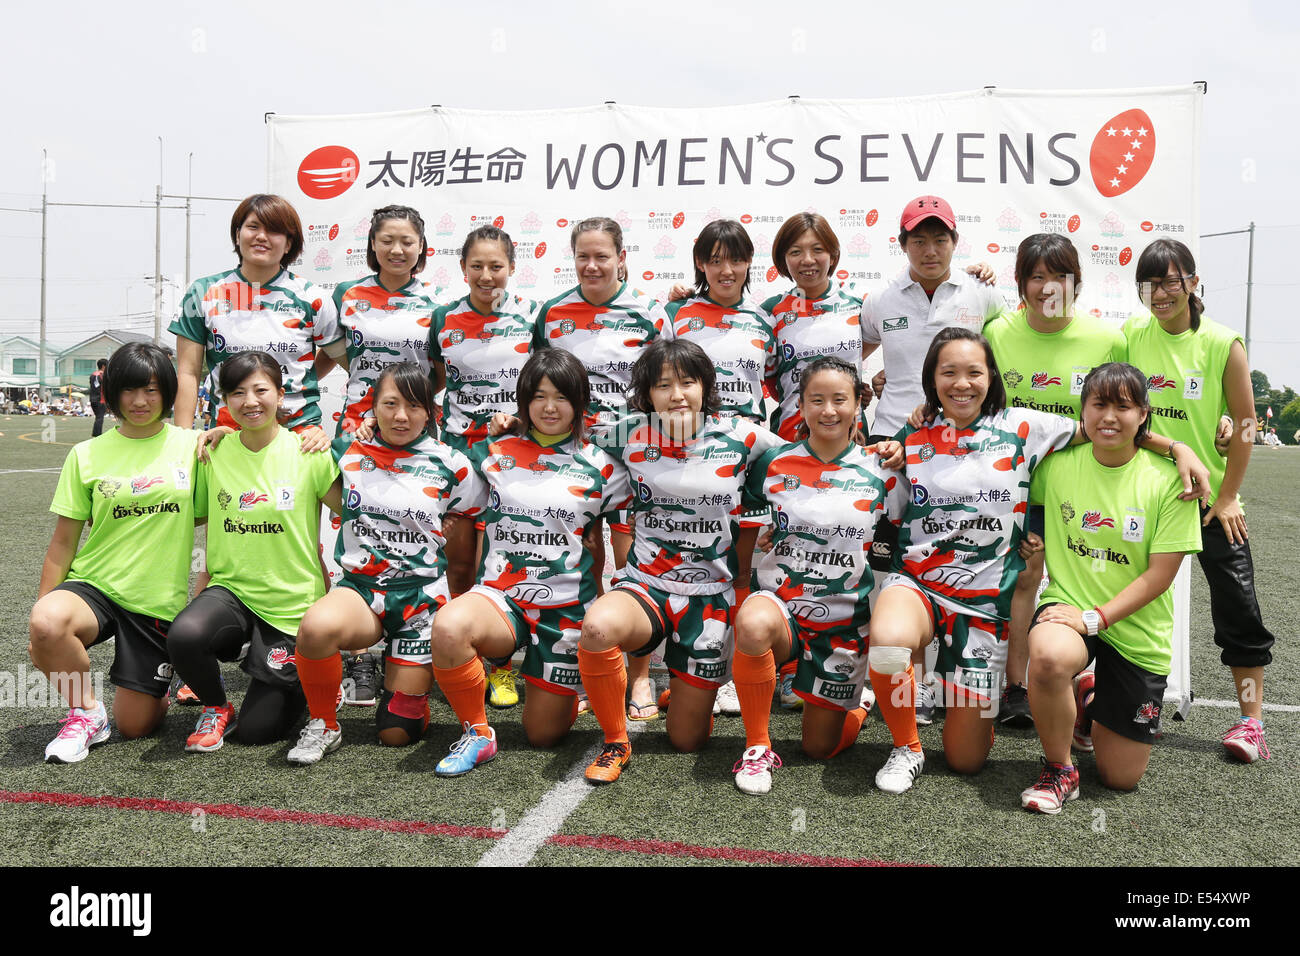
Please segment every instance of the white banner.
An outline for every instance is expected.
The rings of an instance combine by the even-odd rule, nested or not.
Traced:
[[[1100,91],[1026,91],[987,89],[954,94],[877,100],[788,100],[740,106],[674,110],[620,105],[524,112],[449,109],[342,116],[269,116],[268,189],[291,200],[302,217],[307,245],[294,271],[325,288],[366,275],[365,246],[372,210],[391,203],[414,206],[426,220],[430,256],[423,276],[451,298],[465,293],[458,257],[467,232],[487,222],[505,229],[517,244],[513,292],[544,300],[577,284],[568,243],[571,223],[591,215],[611,216],[623,227],[630,283],[661,300],[675,282],[693,281],[692,245],[700,227],[717,218],[735,218],[747,226],[756,248],[750,287],[756,300],[790,287],[770,261],[771,242],[782,221],[798,210],[818,211],[830,221],[842,245],[837,275],[860,295],[878,288],[906,268],[897,237],[901,207],[919,194],[940,194],[957,212],[959,239],[954,266],[990,262],[1009,304],[1018,301],[1013,275],[1017,243],[1037,231],[1068,234],[1080,252],[1084,278],[1077,307],[1118,324],[1139,306],[1133,282],[1134,262],[1150,239],[1176,237],[1197,253],[1201,90],[1200,86]],[[1174,667],[1167,695],[1184,714],[1189,703],[1185,572],[1180,578]]]
[[[896,275],[906,262],[896,240],[901,207],[916,195],[935,193],[947,199],[959,216],[957,266],[984,260],[995,266],[1002,291],[1015,302],[1013,267],[1017,243],[1028,234],[1045,231],[1069,234],[1081,253],[1085,279],[1080,306],[1119,322],[1138,304],[1131,279],[1133,262],[1150,238],[1173,235],[1196,250],[1201,90],[1191,86],[1142,90],[1051,92],[996,90],[890,100],[789,100],[735,107],[666,109],[614,105],[564,110],[518,112],[445,109],[347,116],[269,117],[269,188],[293,201],[302,216],[308,242],[296,272],[325,287],[365,275],[365,242],[371,210],[393,202],[415,206],[426,219],[431,255],[424,276],[457,296],[465,290],[457,261],[467,231],[484,223],[499,224],[516,240],[518,267],[511,289],[542,300],[576,284],[568,242],[570,224],[593,214],[615,217],[624,229],[631,283],[660,298],[674,282],[693,279],[690,248],[701,225],[720,217],[745,222],[757,247],[751,286],[759,297],[790,287],[772,268],[770,248],[775,229],[793,212],[812,209],[828,217],[842,244],[838,275],[866,292]]]

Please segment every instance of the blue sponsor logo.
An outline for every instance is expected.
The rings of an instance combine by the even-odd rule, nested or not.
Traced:
[[[912,503],[919,506],[925,504],[929,497],[928,489],[924,486],[919,484],[913,484],[912,489]]]

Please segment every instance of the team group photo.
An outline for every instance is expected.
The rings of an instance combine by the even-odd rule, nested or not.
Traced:
[[[15,230],[41,213],[41,270],[14,288],[40,292],[39,311],[0,318],[0,480],[13,509],[0,588],[8,612],[0,671],[1,821],[23,866],[773,865],[1240,866],[1295,863],[1300,837],[1286,812],[1299,708],[1287,638],[1294,620],[1295,444],[1300,438],[1293,344],[1269,322],[1289,277],[1255,264],[1288,235],[1261,207],[1228,218],[1201,192],[1218,186],[1215,84],[1159,85],[1139,68],[1112,82],[1027,84],[874,99],[742,97],[730,108],[700,92],[665,107],[538,105],[527,95],[416,108],[406,96],[354,110],[352,95],[291,98],[251,128],[252,171],[208,187],[150,131],[158,184],[139,212],[112,211],[113,183],[79,194],[48,170],[78,168],[66,149],[46,149],[41,192],[11,194]],[[126,217],[155,259],[81,325],[58,316],[101,280],[71,285],[59,243],[78,217]],[[196,22],[186,40],[205,70],[228,37]],[[489,57],[531,49],[523,30],[507,25],[485,35]],[[1099,61],[1131,41],[1100,26],[1078,41]],[[808,63],[797,24],[787,54]]]

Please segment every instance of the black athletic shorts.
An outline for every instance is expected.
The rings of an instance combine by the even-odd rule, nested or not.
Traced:
[[[115,686],[139,692],[157,698],[166,696],[172,677],[172,669],[166,645],[166,637],[170,622],[127,611],[89,583],[71,580],[54,588],[79,596],[90,607],[98,622],[99,632],[91,647],[116,637],[114,659],[109,672],[110,682]]]
[[[1141,743],[1152,744],[1159,735],[1161,728],[1160,719],[1168,676],[1152,673],[1127,660],[1110,644],[1101,637],[1082,636],[1090,660],[1095,660],[1095,683],[1094,696],[1086,712],[1087,717],[1119,735]],[[1038,607],[1031,625],[1037,623],[1038,615],[1055,602]]]

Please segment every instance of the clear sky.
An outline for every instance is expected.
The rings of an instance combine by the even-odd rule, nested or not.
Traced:
[[[143,2],[112,5],[77,1],[6,8],[7,54],[0,60],[5,136],[0,158],[0,207],[39,207],[43,148],[49,150],[51,201],[151,203],[161,173],[165,193],[184,193],[191,169],[194,194],[239,197],[266,186],[266,111],[293,114],[372,112],[442,105],[490,109],[589,105],[607,100],[656,107],[758,102],[788,96],[863,98],[948,92],[983,87],[1093,89],[1206,83],[1200,195],[1202,233],[1256,226],[1251,360],[1277,385],[1300,387],[1300,330],[1290,314],[1300,281],[1289,252],[1300,244],[1300,56],[1300,4],[1289,2],[1054,5],[1018,1],[987,4],[700,2],[447,3]],[[48,311],[51,340],[62,346],[110,326],[152,331],[153,209],[58,208],[49,213]],[[37,332],[40,217],[0,211],[0,337]],[[1200,263],[1209,315],[1241,331],[1245,318],[1246,239],[1245,235],[1202,240]],[[233,263],[227,232],[230,204],[198,203],[193,224],[193,276],[215,272]],[[184,213],[164,210],[162,272],[178,285],[184,273]]]

